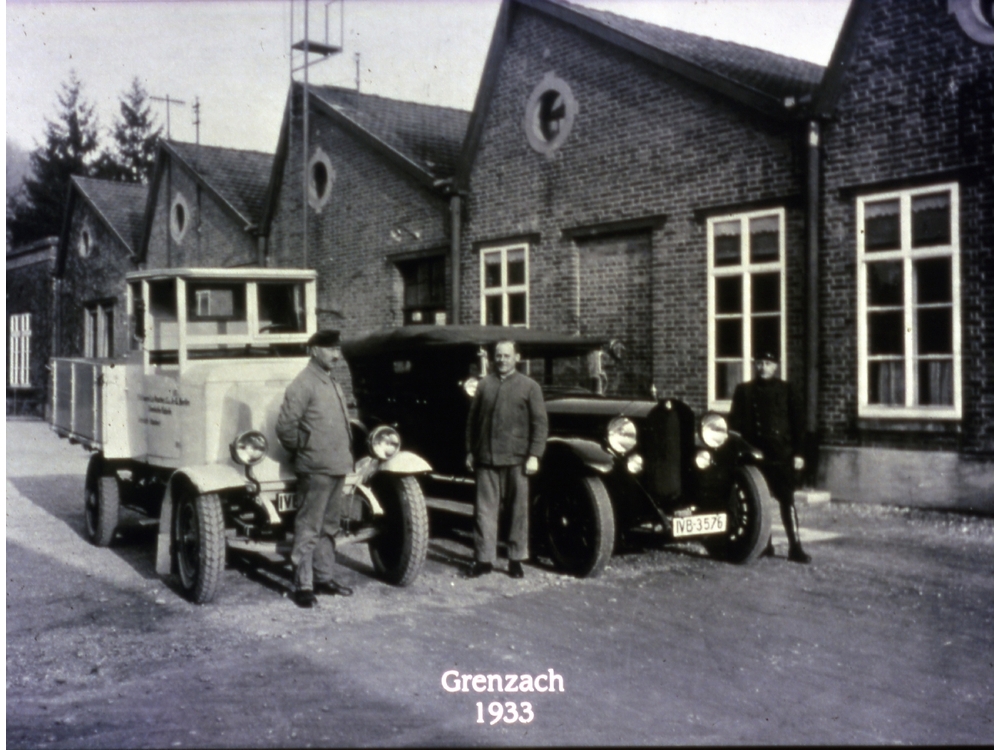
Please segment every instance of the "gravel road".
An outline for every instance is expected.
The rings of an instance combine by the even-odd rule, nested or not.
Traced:
[[[497,574],[475,582],[461,579],[459,567],[472,554],[461,528],[432,539],[428,564],[415,585],[403,590],[373,580],[366,550],[353,547],[341,558],[355,597],[323,597],[317,610],[298,610],[288,597],[288,571],[232,564],[216,602],[200,607],[188,603],[154,573],[154,531],[131,523],[108,550],[91,547],[83,538],[82,490],[87,454],[35,422],[7,422],[7,544],[6,739],[9,747],[277,747],[306,746],[864,743],[993,743],[993,519],[842,503],[804,508],[801,515],[813,564],[801,567],[776,556],[745,567],[709,561],[697,545],[649,548],[616,556],[603,578],[577,581],[532,567],[522,582]],[[463,674],[561,675],[562,692],[447,692],[441,676],[450,670]],[[491,723],[491,702],[513,702],[520,718],[532,720]]]

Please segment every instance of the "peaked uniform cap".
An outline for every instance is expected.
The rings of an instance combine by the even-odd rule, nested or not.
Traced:
[[[308,346],[329,347],[340,346],[340,333],[338,330],[326,329],[315,332],[307,342]]]

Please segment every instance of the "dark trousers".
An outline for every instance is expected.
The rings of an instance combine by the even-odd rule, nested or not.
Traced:
[[[478,562],[495,563],[500,507],[502,501],[510,510],[510,529],[507,542],[508,560],[524,561],[528,556],[528,480],[522,464],[512,466],[495,467],[489,466],[477,466],[476,471],[476,493],[474,534],[475,556]]]
[[[291,558],[295,571],[295,585],[297,590],[312,590],[315,578],[319,582],[327,582],[333,579],[335,557],[335,536],[340,526],[341,500],[345,477],[320,474],[299,474],[297,481],[297,491],[299,507],[295,519],[295,535]]]
[[[794,507],[795,477],[794,467],[791,462],[769,462],[762,465],[761,468],[774,498],[779,503],[781,519],[791,547],[799,545],[797,522]]]

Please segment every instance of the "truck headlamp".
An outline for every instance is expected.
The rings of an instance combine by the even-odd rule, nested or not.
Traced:
[[[252,466],[263,460],[267,453],[268,443],[266,436],[259,431],[252,430],[240,434],[230,445],[231,457],[238,463],[245,466]]]
[[[399,434],[394,428],[383,425],[374,429],[371,433],[368,440],[369,450],[372,456],[379,460],[388,460],[394,456],[399,452],[401,444],[401,439]]]
[[[637,432],[635,424],[628,418],[619,416],[611,420],[608,425],[606,440],[611,451],[619,455],[624,455],[633,449],[637,443]]]
[[[718,448],[724,444],[728,438],[728,425],[725,418],[720,414],[711,412],[704,415],[701,420],[700,427],[700,432],[703,442],[709,447],[714,449]]]

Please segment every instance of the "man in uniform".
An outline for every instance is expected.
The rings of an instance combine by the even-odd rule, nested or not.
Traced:
[[[513,340],[496,343],[494,354],[495,370],[479,382],[468,417],[466,438],[468,468],[476,473],[475,524],[474,528],[475,562],[469,571],[469,577],[478,577],[492,571],[496,556],[500,503],[510,508],[511,518],[508,544],[509,576],[521,579],[524,575],[522,563],[528,556],[528,476],[537,473],[548,432],[547,414],[540,386],[535,381],[515,370],[520,357]]]
[[[353,589],[334,581],[335,537],[340,525],[341,499],[345,476],[353,470],[350,423],[343,391],[330,371],[341,355],[339,331],[322,329],[308,340],[310,362],[287,388],[276,425],[277,436],[283,447],[293,456],[296,475],[298,508],[295,520],[295,534],[291,558],[295,568],[295,603],[308,609],[316,604],[315,591],[346,596],[353,594]]]
[[[790,385],[778,377],[779,358],[771,352],[764,352],[755,359],[755,380],[736,386],[730,412],[730,427],[765,454],[761,469],[780,508],[781,516],[789,542],[788,560],[801,563],[809,563],[812,557],[803,550],[799,537],[797,516],[794,504],[795,472],[805,467],[802,455],[803,432],[799,414]],[[774,549],[770,539],[763,555],[774,555]]]

